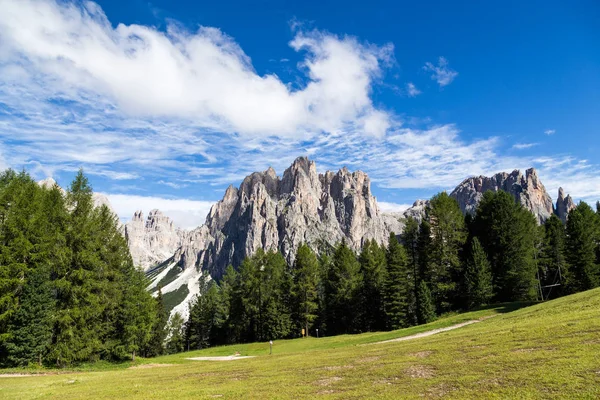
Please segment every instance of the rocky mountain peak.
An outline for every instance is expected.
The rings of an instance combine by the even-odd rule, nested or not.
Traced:
[[[205,230],[194,230],[195,240],[187,241],[182,254],[186,254],[186,266],[195,265],[208,269],[216,276],[220,275],[228,264],[238,265],[246,256],[251,255],[259,248],[266,250],[279,249],[291,263],[300,243],[307,243],[317,250],[324,244],[334,245],[344,238],[354,249],[359,250],[366,239],[374,239],[381,243],[386,241],[391,231],[400,233],[402,226],[397,218],[380,214],[376,201],[370,190],[370,180],[365,173],[358,171],[353,173],[344,168],[335,173],[329,171],[322,175],[318,174],[315,162],[300,156],[284,172],[280,179],[271,167],[263,172],[255,172],[245,178],[237,191],[233,187],[228,188],[222,200],[215,204],[208,215]],[[192,253],[197,253],[194,262],[190,257]]]
[[[142,210],[136,211],[131,220],[124,225],[124,235],[126,239],[135,265],[145,270],[148,269],[172,256],[175,251],[180,247],[182,242],[183,232],[176,229],[172,220],[157,209],[152,209],[145,220]]]
[[[514,196],[515,200],[534,213],[539,223],[542,223],[552,215],[554,208],[552,200],[540,180],[537,171],[533,168],[529,168],[524,175],[518,170],[515,170],[509,174],[505,172],[499,173],[491,177],[482,176],[469,178],[463,181],[451,194],[458,202],[463,212],[474,213],[484,193],[489,190],[496,191],[503,190]]]
[[[564,188],[560,187],[558,192],[558,196],[556,204],[555,211],[556,214],[565,224],[568,217],[569,212],[576,206],[573,200],[570,195],[565,196]]]

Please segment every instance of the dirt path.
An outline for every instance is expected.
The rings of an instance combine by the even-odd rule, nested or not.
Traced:
[[[450,326],[444,328],[440,328],[424,332],[408,336],[378,342],[370,343],[370,345],[404,341],[417,339],[434,335],[440,333],[453,330],[476,323],[481,322],[490,318],[497,316],[498,315],[491,315],[476,320],[472,320]]]
[[[213,357],[200,357],[186,358],[187,360],[202,361],[231,361],[240,359],[253,358],[256,356],[215,356]]]

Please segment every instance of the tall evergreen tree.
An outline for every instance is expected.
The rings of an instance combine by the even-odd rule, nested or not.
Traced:
[[[537,224],[532,213],[520,204],[509,194],[503,191],[495,192],[489,191],[484,193],[477,209],[476,217],[473,223],[474,234],[479,238],[490,260],[492,271],[495,300],[499,302],[536,299],[537,290],[535,252],[535,243]]]
[[[332,261],[328,269],[324,284],[325,294],[325,317],[327,332],[330,335],[357,332],[356,320],[357,314],[357,296],[360,283],[360,276],[359,272],[360,266],[353,251],[342,241],[338,246],[333,256]]]
[[[49,268],[40,266],[31,272],[27,283],[24,287],[19,300],[20,306],[10,320],[8,329],[10,336],[5,345],[8,365],[19,366],[26,366],[33,363],[42,364],[51,347],[53,327],[53,315],[55,303],[52,293]]]
[[[376,241],[367,240],[363,246],[362,252],[359,257],[361,281],[358,294],[359,312],[358,323],[361,331],[372,331],[385,329],[384,296],[384,286],[386,278],[386,257],[385,250],[381,249]]]
[[[146,355],[151,357],[163,355],[165,352],[165,341],[168,334],[167,326],[168,322],[168,314],[164,306],[161,287],[158,290],[157,296],[154,300],[154,314],[156,317],[153,324],[150,338],[146,347]]]
[[[410,288],[410,293],[407,294],[407,313],[406,320],[408,325],[414,325],[418,323],[416,312],[419,303],[418,292],[419,283],[420,279],[418,254],[419,252],[419,224],[417,220],[411,217],[408,217],[401,237],[407,251],[408,269]]]
[[[486,254],[477,237],[474,237],[471,242],[471,247],[469,257],[466,265],[464,278],[465,282],[465,288],[468,308],[472,308],[487,304],[493,295],[491,268]]]
[[[432,235],[431,226],[428,220],[428,215],[421,222],[419,228],[419,234],[417,242],[417,251],[418,273],[418,281],[424,281],[430,283],[432,275],[430,269],[430,265],[432,245]]]
[[[556,215],[552,215],[545,223],[543,227],[543,242],[539,261],[540,279],[543,287],[547,287],[543,292],[544,298],[552,297],[553,298],[560,296],[564,291],[564,280],[566,272],[565,247],[565,225]]]
[[[172,354],[183,352],[185,349],[185,344],[183,328],[184,328],[184,321],[180,313],[176,312],[171,318],[169,324],[169,338],[167,344],[167,353]]]
[[[395,233],[391,233],[388,241],[387,258],[387,271],[385,283],[385,298],[384,307],[386,315],[387,329],[398,329],[407,325],[407,318],[408,298],[410,290],[410,286],[406,252],[403,246],[398,243]]]
[[[451,197],[445,192],[441,192],[431,199],[428,216],[431,229],[432,239],[429,248],[429,279],[435,304],[438,312],[448,311],[456,301],[457,294],[457,286],[461,273],[460,253],[465,243],[467,235],[464,223],[464,217],[456,200]]]
[[[296,330],[305,329],[306,335],[309,336],[309,331],[313,324],[317,316],[318,306],[318,287],[320,278],[319,269],[319,262],[314,252],[305,243],[298,248],[294,264],[293,275],[293,290]]]
[[[596,253],[599,234],[599,229],[597,221],[597,216],[586,202],[582,202],[569,213],[566,226],[566,240],[565,253],[568,266],[567,287],[572,292],[577,292],[587,290],[598,286],[600,282],[600,267],[596,260]]]
[[[420,299],[419,306],[417,310],[417,316],[419,324],[425,324],[430,322],[434,320],[436,316],[435,313],[435,305],[431,293],[430,289],[425,281],[420,281],[419,285],[418,296]]]

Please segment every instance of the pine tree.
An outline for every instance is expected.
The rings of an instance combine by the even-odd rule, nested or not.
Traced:
[[[408,217],[401,237],[407,252],[408,267],[410,291],[407,295],[407,312],[406,319],[407,325],[414,325],[418,323],[416,311],[419,303],[418,295],[419,279],[420,279],[418,254],[419,250],[419,224],[415,218]]]
[[[337,247],[332,259],[332,262],[327,270],[324,284],[325,308],[325,321],[328,335],[356,332],[357,304],[358,289],[360,284],[360,277],[359,272],[360,266],[353,251],[342,241]]]
[[[535,243],[537,227],[534,215],[520,204],[509,194],[503,191],[495,192],[488,191],[484,193],[477,209],[477,213],[473,225],[474,234],[478,237],[490,260],[492,271],[495,300],[500,302],[536,299],[537,287],[536,276],[537,268],[535,260]]]
[[[151,357],[163,355],[165,352],[165,341],[168,334],[167,326],[168,322],[168,315],[164,306],[161,287],[158,290],[157,296],[154,300],[154,315],[156,315],[152,329],[150,338],[146,347],[146,355]]]
[[[386,270],[386,264],[385,251],[381,249],[378,244],[374,241],[367,240],[363,246],[362,252],[359,257],[361,282],[359,289],[359,312],[358,323],[360,331],[370,331],[381,330],[385,328],[384,295],[384,290]]]
[[[317,290],[320,278],[319,271],[319,263],[317,258],[313,251],[305,243],[298,248],[294,264],[293,275],[293,291],[296,326],[297,331],[304,328],[307,337],[317,316],[316,313],[318,309],[318,295]]]
[[[491,268],[486,254],[477,237],[472,238],[470,255],[465,270],[465,285],[468,308],[470,309],[487,304],[493,295]]]
[[[52,292],[49,268],[40,266],[31,272],[27,283],[24,287],[19,299],[20,306],[12,317],[8,329],[11,334],[6,346],[7,364],[14,366],[25,366],[36,363],[41,366],[52,345],[53,315],[55,304]]]
[[[568,265],[567,286],[571,293],[587,290],[598,286],[600,282],[600,267],[596,261],[597,242],[599,235],[599,228],[596,220],[597,216],[586,202],[582,202],[570,212],[567,220],[566,229],[566,239],[565,254]]]
[[[171,318],[169,324],[169,337],[167,345],[167,350],[168,354],[173,354],[183,352],[185,348],[185,344],[184,337],[183,333],[184,321],[180,313],[176,312]]]
[[[421,221],[419,228],[419,234],[417,242],[418,280],[419,281],[431,282],[431,275],[430,264],[431,256],[432,236],[431,227],[428,221],[428,216]]]
[[[387,270],[385,284],[385,301],[384,305],[386,316],[387,328],[395,330],[407,325],[408,300],[410,289],[406,252],[403,246],[398,243],[395,233],[391,233],[388,241],[387,258]]]
[[[436,316],[435,313],[435,306],[431,295],[431,291],[425,281],[421,281],[419,284],[418,296],[420,300],[418,309],[417,314],[419,324],[425,324],[430,322],[434,320]]]
[[[564,280],[566,272],[565,247],[565,225],[556,215],[552,215],[545,223],[542,230],[543,238],[542,247],[539,262],[540,279],[543,287],[550,286],[547,290],[544,290],[544,298],[552,298],[559,297],[564,291]]]
[[[433,298],[438,312],[449,311],[456,302],[457,294],[457,284],[459,280],[461,271],[460,252],[465,243],[467,234],[464,224],[464,217],[456,200],[450,197],[446,192],[442,192],[432,198],[429,206],[428,219],[431,229],[432,238],[429,247],[429,266],[428,270],[430,274],[428,281],[431,285]]]

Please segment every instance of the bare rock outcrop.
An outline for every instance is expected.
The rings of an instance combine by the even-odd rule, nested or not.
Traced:
[[[330,171],[318,175],[314,162],[305,157],[299,157],[279,178],[272,167],[263,172],[256,172],[246,177],[238,189],[230,185],[222,199],[212,207],[205,225],[187,234],[175,257],[183,268],[194,266],[207,270],[215,277],[220,276],[228,264],[239,265],[245,257],[253,254],[259,249],[280,251],[291,264],[301,243],[306,243],[317,251],[325,246],[332,246],[344,239],[357,252],[366,240],[374,239],[380,243],[387,241],[390,232],[401,233],[402,225],[398,218],[380,212],[375,197],[371,194],[369,177],[362,171],[351,172],[344,168],[335,173]]]
[[[565,196],[563,188],[559,188],[558,196],[556,204],[555,212],[558,217],[565,223],[566,223],[568,216],[569,212],[576,207],[575,203],[570,195]]]
[[[157,209],[151,211],[145,220],[142,211],[138,211],[134,214],[133,218],[124,225],[124,235],[126,239],[135,265],[146,270],[162,262],[172,256],[181,246],[184,233],[175,227],[173,221],[168,217],[164,215]]]
[[[531,168],[523,175],[519,170],[515,170],[511,173],[502,172],[490,177],[481,176],[468,178],[455,188],[451,194],[458,202],[463,212],[468,213],[474,213],[479,202],[486,191],[497,191],[502,190],[507,192],[513,196],[517,202],[521,204],[536,216],[538,223],[542,223],[552,215],[554,208],[552,200],[539,178],[536,170]]]

